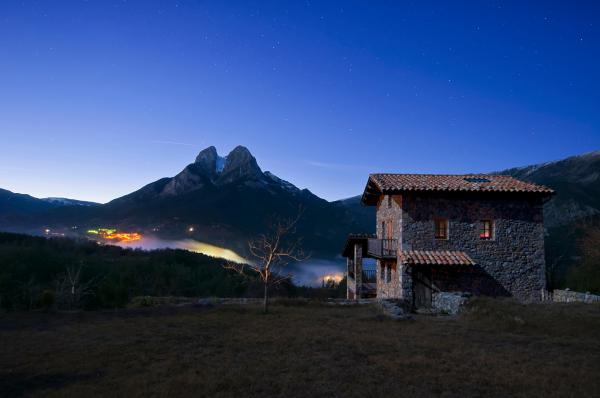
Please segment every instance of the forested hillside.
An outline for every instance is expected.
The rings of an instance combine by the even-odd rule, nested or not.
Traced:
[[[145,295],[158,296],[241,296],[249,293],[250,284],[242,277],[222,269],[222,260],[182,250],[169,250],[147,251],[124,249],[114,246],[105,246],[90,242],[59,238],[49,239],[16,234],[0,233],[0,307],[6,309],[34,309],[38,308],[85,309],[124,307],[132,297]]]

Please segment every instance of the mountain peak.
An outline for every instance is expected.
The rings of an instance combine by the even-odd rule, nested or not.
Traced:
[[[228,183],[243,178],[252,178],[261,177],[263,174],[254,157],[246,147],[242,146],[237,146],[228,154],[219,177],[219,183]]]
[[[211,162],[215,161],[218,155],[216,148],[213,146],[209,146],[201,151],[198,155],[195,160],[195,163],[199,163],[203,164],[207,162]]]
[[[256,162],[256,160],[249,150],[249,149],[243,146],[239,145],[232,150],[230,152],[226,157],[227,161],[226,163],[235,163],[233,164],[252,162],[252,161]]]
[[[223,170],[226,160],[226,158],[219,156],[215,147],[214,146],[210,146],[201,151],[196,158],[194,164],[198,166],[212,179],[216,178],[217,175]]]

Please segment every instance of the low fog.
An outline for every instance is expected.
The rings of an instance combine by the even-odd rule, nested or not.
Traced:
[[[232,250],[210,244],[192,239],[172,240],[163,239],[153,236],[144,236],[141,240],[130,242],[122,242],[116,243],[118,246],[126,248],[139,248],[145,250],[166,249],[164,248],[181,249],[186,250],[239,263],[249,263],[250,261]],[[338,259],[312,259],[300,263],[290,264],[286,269],[292,276],[292,280],[296,285],[313,286],[320,286],[324,279],[331,279],[338,282],[343,278],[345,267],[345,260],[340,258]]]

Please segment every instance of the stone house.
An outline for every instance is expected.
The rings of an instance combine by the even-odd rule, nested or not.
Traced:
[[[513,296],[521,300],[536,301],[541,299],[546,287],[544,248],[543,204],[554,192],[549,188],[501,175],[433,175],[403,174],[371,174],[362,196],[362,205],[376,206],[376,235],[354,234],[349,236],[342,255],[347,258],[348,299],[370,297],[403,299],[418,308],[431,306],[433,295],[442,292],[466,292],[478,295]],[[363,258],[376,258],[376,270],[363,270]]]

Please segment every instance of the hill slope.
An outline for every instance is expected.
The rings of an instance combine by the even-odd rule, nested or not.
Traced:
[[[568,224],[574,220],[600,214],[600,151],[595,151],[586,154],[570,157],[563,160],[505,170],[498,173],[511,175],[517,178],[551,187],[556,191],[556,196],[549,201],[545,208],[545,223],[548,228]]]
[[[29,195],[14,193],[8,190],[0,189],[0,225],[19,224],[32,217],[46,212],[51,209],[55,208],[56,204],[47,202],[43,200],[35,198]]]

